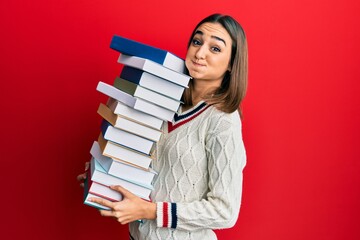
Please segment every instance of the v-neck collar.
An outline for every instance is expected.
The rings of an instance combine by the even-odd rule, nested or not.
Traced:
[[[175,113],[174,117],[173,122],[168,122],[168,132],[170,132],[174,130],[180,126],[190,121],[196,117],[206,109],[210,106],[206,102],[202,101],[201,100],[198,104],[191,108],[186,111],[179,113]]]

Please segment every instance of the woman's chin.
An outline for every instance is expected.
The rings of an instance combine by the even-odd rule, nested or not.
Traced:
[[[201,78],[202,74],[199,72],[195,71],[191,70],[193,71],[189,71],[189,75],[194,79]]]

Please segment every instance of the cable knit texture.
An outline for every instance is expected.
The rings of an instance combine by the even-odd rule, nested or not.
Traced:
[[[164,134],[158,144],[158,153],[157,160],[153,161],[152,167],[159,173],[154,180],[154,189],[151,194],[151,198],[157,205],[157,220],[146,220],[142,223],[135,222],[130,224],[130,233],[137,240],[208,240],[217,239],[212,229],[220,229],[232,227],[236,222],[239,214],[242,190],[242,172],[246,162],[246,156],[241,131],[241,121],[237,111],[230,114],[222,112],[202,102],[193,108],[179,115],[172,124],[165,128]]]

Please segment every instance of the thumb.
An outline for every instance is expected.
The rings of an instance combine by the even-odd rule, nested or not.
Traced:
[[[130,198],[135,195],[131,193],[131,192],[124,188],[119,185],[113,185],[109,187],[111,188],[111,189],[116,191],[122,194],[123,196],[123,198]]]

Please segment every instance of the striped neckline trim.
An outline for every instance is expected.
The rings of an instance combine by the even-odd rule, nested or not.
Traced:
[[[190,121],[199,115],[210,106],[205,102],[203,102],[190,111],[185,113],[179,113],[181,114],[175,113],[173,122],[168,122],[168,132],[170,132],[181,126],[186,123]]]

